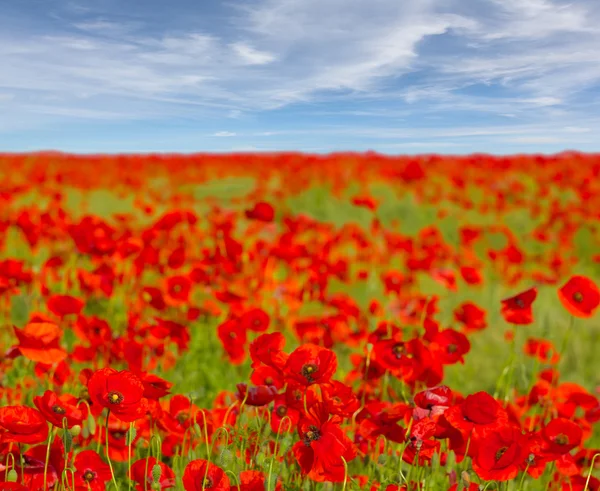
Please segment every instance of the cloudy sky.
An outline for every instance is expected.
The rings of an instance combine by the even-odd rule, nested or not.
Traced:
[[[567,149],[600,152],[600,2],[594,0],[52,0],[0,0],[0,152],[51,149],[79,152],[209,152],[296,150],[315,152],[370,149],[384,153],[551,153]]]

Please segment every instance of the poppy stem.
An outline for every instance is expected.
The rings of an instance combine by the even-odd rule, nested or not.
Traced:
[[[20,442],[18,445],[20,462],[21,470],[21,482],[24,486],[25,483],[24,476],[24,459],[22,453],[22,446]]]
[[[583,491],[588,491],[592,474],[592,470],[593,471],[596,458],[600,457],[600,453],[596,453],[593,457],[591,461],[590,469],[589,469],[587,477],[585,486]]]
[[[348,477],[348,467],[346,459],[342,456],[341,456],[344,466],[344,471],[345,471],[344,475],[344,479],[343,484],[342,491],[345,491],[347,483]]]
[[[267,482],[267,491],[271,491],[271,479],[273,467],[274,460],[277,458],[279,441],[281,433],[282,422],[288,422],[289,426],[288,431],[290,431],[292,426],[292,422],[290,417],[286,415],[280,421],[278,427],[277,433],[273,455],[270,462],[269,466],[269,470]]]
[[[53,425],[49,422],[49,433],[46,450],[44,469],[43,482],[43,491],[47,491],[47,475],[49,462],[50,450],[52,439],[54,429]]]
[[[132,449],[133,433],[134,429],[133,426],[133,422],[131,422],[130,425],[128,435],[128,479],[129,477],[128,487],[129,491],[131,489],[131,485],[132,479],[131,471]]]
[[[530,466],[529,462],[522,474],[517,491],[522,491],[525,478],[525,477]]]
[[[105,436],[106,440],[105,444],[106,456],[107,460],[110,470],[112,478],[113,483],[116,491],[119,489],[116,480],[113,468],[109,454],[109,425],[110,409],[108,409],[105,425]]]
[[[575,317],[571,315],[570,317],[570,321],[565,334],[562,341],[560,351],[561,361],[565,360],[564,359],[565,352],[568,346],[571,335],[575,322]]]

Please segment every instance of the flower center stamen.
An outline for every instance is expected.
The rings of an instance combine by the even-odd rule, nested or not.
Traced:
[[[109,402],[112,404],[117,405],[123,402],[124,398],[123,394],[117,391],[113,391],[109,393],[107,397]]]

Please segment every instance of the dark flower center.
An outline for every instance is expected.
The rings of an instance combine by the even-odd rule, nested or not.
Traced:
[[[183,412],[179,412],[176,417],[177,421],[182,425],[188,420],[187,415]]]
[[[398,343],[393,346],[392,351],[394,355],[397,359],[401,359],[404,354],[406,350],[405,349],[404,343]]]
[[[204,489],[208,488],[212,488],[213,486],[213,482],[211,478],[209,477],[208,477],[204,479],[203,486]]]
[[[96,473],[89,469],[87,469],[83,474],[82,478],[84,479],[82,480],[89,482],[94,480],[96,476]]]
[[[114,431],[116,432],[112,433],[113,438],[119,440],[125,437],[125,433],[121,431]]]
[[[583,294],[580,292],[575,292],[572,296],[573,300],[578,303],[581,303],[583,300]]]
[[[516,306],[520,308],[523,308],[525,305],[522,299],[519,297],[520,298],[516,298],[515,301]]]
[[[266,378],[265,379],[265,384],[268,385],[273,385],[274,381],[272,377],[268,377]]]
[[[174,293],[178,293],[180,292],[182,287],[180,287],[182,286],[177,284],[175,285],[174,285],[172,289]]]
[[[124,398],[123,394],[117,391],[113,391],[108,394],[107,398],[109,402],[109,403],[117,405],[123,402]]]
[[[61,414],[61,415],[66,413],[66,410],[61,406],[56,404],[51,407],[51,408],[53,412],[57,414]]]
[[[319,440],[321,436],[320,433],[319,429],[315,426],[310,426],[307,432],[305,433],[304,438],[304,443],[306,446],[310,446],[312,441]]]
[[[508,449],[508,447],[502,447],[496,452],[495,456],[495,460],[498,461],[499,461]]]
[[[280,417],[284,417],[287,413],[287,407],[283,405],[280,405],[276,410],[276,414]]]
[[[318,371],[318,367],[316,364],[310,363],[311,364],[306,364],[302,367],[301,374],[306,378],[308,382],[312,383],[314,380],[313,374],[314,374]]]
[[[253,324],[256,328],[257,327],[261,325],[261,323],[260,319],[256,318],[257,319],[254,319]]]
[[[569,439],[567,435],[563,434],[559,434],[554,438],[554,442],[559,445],[568,445],[569,443]]]
[[[457,345],[455,344],[449,344],[447,347],[447,352],[451,354],[455,353],[458,349]]]

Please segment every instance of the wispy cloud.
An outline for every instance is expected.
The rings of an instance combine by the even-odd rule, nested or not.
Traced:
[[[269,53],[260,51],[255,49],[246,43],[240,42],[231,44],[231,48],[244,64],[253,65],[262,65],[270,63],[276,59],[275,56]]]
[[[303,149],[375,144],[387,148],[420,148],[420,144],[466,147],[477,142],[546,145],[592,141],[600,127],[593,114],[599,109],[600,77],[600,5],[594,0],[472,0],[421,0],[412,3],[393,0],[258,0],[251,2],[236,0],[219,6],[218,22],[192,22],[161,6],[161,12],[133,12],[102,10],[102,5],[80,8],[78,3],[56,0],[52,24],[33,24],[25,7],[10,11],[10,22],[2,20],[3,7],[0,3],[0,104],[0,129],[11,131],[50,127],[58,121],[97,124],[107,121],[130,121],[188,125],[191,135],[201,133],[208,136],[264,137]],[[202,19],[204,2],[189,7]],[[348,126],[342,130],[326,127],[330,123]],[[382,128],[372,124],[379,118],[387,122]],[[223,126],[233,127],[231,131],[214,131]],[[436,120],[446,125],[431,129]],[[297,139],[283,142],[283,134]],[[403,128],[390,127],[402,122]]]

